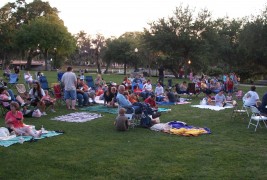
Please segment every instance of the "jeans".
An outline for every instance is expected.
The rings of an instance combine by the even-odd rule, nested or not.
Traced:
[[[88,104],[89,100],[88,94],[86,93],[77,93],[78,105],[80,106],[84,106]]]

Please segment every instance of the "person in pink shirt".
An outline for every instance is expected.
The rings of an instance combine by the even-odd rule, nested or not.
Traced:
[[[19,105],[17,102],[11,102],[10,104],[10,108],[11,110],[6,114],[5,118],[5,122],[6,126],[12,130],[16,133],[16,135],[32,136],[35,138],[37,138],[41,136],[42,132],[40,131],[36,131],[36,132],[29,126],[23,123],[23,115],[21,111],[19,111],[20,106]]]

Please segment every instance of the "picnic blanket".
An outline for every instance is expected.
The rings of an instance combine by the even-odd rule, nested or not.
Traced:
[[[161,105],[176,105],[187,104],[192,103],[187,101],[181,102],[167,102],[163,101],[161,102],[156,102],[156,104]]]
[[[0,146],[8,147],[14,144],[19,143],[20,143],[20,138],[23,138],[24,143],[26,141],[30,141],[32,138],[32,136],[18,136],[12,135],[14,136],[13,138],[9,138],[6,140],[0,140]],[[47,131],[47,133],[41,135],[41,137],[37,138],[34,139],[43,139],[49,137],[51,137],[63,134],[64,133],[58,133],[54,131]]]
[[[83,111],[87,111],[102,112],[114,114],[118,114],[118,108],[113,108],[101,105],[96,105],[98,106],[90,106],[82,108],[79,109]]]
[[[100,114],[84,112],[74,112],[76,113],[72,113],[65,115],[60,116],[50,119],[53,120],[69,122],[85,122],[102,117],[102,115]]]
[[[156,131],[161,131],[166,133],[178,135],[185,136],[198,136],[202,134],[209,134],[211,133],[210,129],[205,127],[203,128],[191,126],[187,125],[185,122],[179,121],[170,121],[172,122],[165,123],[161,123],[153,125],[150,129]]]
[[[104,100],[100,100],[100,96],[96,96],[95,99],[96,103],[100,104],[104,104]]]
[[[171,111],[171,109],[165,108],[158,108],[158,112],[167,112]]]
[[[233,106],[232,105],[228,105],[224,107],[209,105],[192,105],[190,106],[195,107],[203,109],[208,109],[218,111],[223,110],[229,108],[233,108]]]

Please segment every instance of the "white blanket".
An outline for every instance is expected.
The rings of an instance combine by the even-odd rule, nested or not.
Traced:
[[[190,106],[195,107],[203,109],[208,109],[218,111],[223,110],[227,108],[233,108],[233,106],[232,105],[228,105],[224,107],[215,106],[209,105],[192,105]]]
[[[76,113],[72,113],[65,115],[60,116],[50,119],[53,120],[69,122],[85,122],[90,121],[94,119],[102,117],[102,115],[100,114],[84,112],[74,112]]]

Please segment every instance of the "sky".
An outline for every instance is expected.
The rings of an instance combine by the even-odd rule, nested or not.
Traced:
[[[48,1],[52,7],[56,7],[60,11],[59,16],[63,20],[65,25],[72,34],[76,34],[82,30],[88,34],[93,35],[100,33],[107,37],[114,36],[118,37],[126,32],[143,31],[143,27],[148,28],[148,23],[151,22],[156,21],[160,18],[173,16],[175,8],[182,4],[185,8],[188,4],[191,9],[195,9],[198,12],[205,8],[209,10],[214,18],[228,16],[231,18],[241,18],[252,14],[256,15],[261,13],[259,12],[265,8],[267,1],[265,0],[42,0],[44,1]],[[0,8],[8,2],[15,2],[15,0],[0,0]],[[26,0],[27,4],[33,1],[31,0]]]

